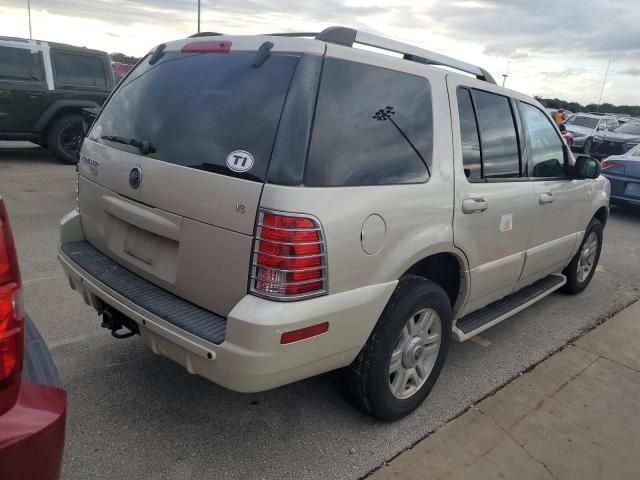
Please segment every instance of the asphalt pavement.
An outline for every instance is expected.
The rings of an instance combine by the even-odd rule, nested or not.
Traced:
[[[359,479],[429,434],[496,389],[640,297],[640,212],[614,209],[605,231],[605,244],[598,272],[587,291],[576,297],[558,293],[464,344],[453,344],[442,375],[430,397],[414,414],[396,423],[380,423],[354,409],[342,398],[336,374],[328,374],[264,393],[240,394],[225,390],[152,353],[139,339],[117,340],[99,327],[99,318],[69,286],[55,258],[60,218],[75,206],[75,167],[60,164],[45,150],[0,142],[0,193],[7,201],[21,264],[28,312],[47,341],[69,394],[67,441],[63,479],[111,478],[230,479]]]

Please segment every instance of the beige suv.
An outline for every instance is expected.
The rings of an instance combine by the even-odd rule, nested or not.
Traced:
[[[445,360],[450,338],[462,342],[561,288],[575,294],[588,286],[598,262],[609,203],[609,182],[599,175],[599,163],[588,157],[574,158],[550,118],[536,100],[498,86],[485,70],[439,54],[347,28],[332,27],[315,36],[206,36],[165,43],[153,50],[121,83],[102,110],[83,145],[79,167],[79,206],[62,220],[59,257],[72,287],[103,316],[103,325],[119,338],[139,333],[152,350],[229,389],[250,393],[268,389],[343,367],[347,391],[357,406],[381,419],[398,419],[419,406],[433,386]],[[378,50],[354,48],[359,44]]]

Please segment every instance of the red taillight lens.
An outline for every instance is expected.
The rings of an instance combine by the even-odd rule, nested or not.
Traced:
[[[611,168],[623,168],[624,170],[625,165],[624,163],[612,160],[604,160],[601,164],[601,169],[604,170]]]
[[[182,53],[229,53],[232,43],[231,41],[197,41],[186,44],[181,50]]]
[[[0,197],[0,391],[19,381],[22,368],[24,346],[23,331],[23,313],[21,289],[21,280],[15,247],[4,202]]]
[[[251,291],[257,294],[277,299],[288,299],[305,298],[326,293],[326,252],[324,239],[319,222],[312,217],[261,211],[254,250],[251,285]]]

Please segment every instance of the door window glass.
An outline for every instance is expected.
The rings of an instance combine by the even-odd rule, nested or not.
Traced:
[[[469,90],[464,88],[458,88],[457,92],[460,126],[464,170],[466,177],[472,179],[480,179],[482,176],[480,146],[477,123]]]
[[[511,109],[509,98],[479,90],[473,90],[473,98],[475,105],[481,140],[484,177],[491,178],[520,177],[520,170],[519,149],[514,120]]]
[[[0,47],[0,78],[10,80],[42,81],[44,77],[40,52],[33,53],[28,49],[5,47]]]
[[[529,135],[530,149],[530,156],[528,168],[529,173],[529,177],[561,177],[565,175],[565,165],[563,144],[559,136],[544,113],[534,106],[524,103],[519,104],[524,123]]]

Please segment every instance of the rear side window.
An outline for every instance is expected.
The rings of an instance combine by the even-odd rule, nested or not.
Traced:
[[[57,82],[62,84],[76,86],[82,86],[107,87],[107,79],[103,62],[100,58],[93,56],[78,54],[55,52],[53,56],[53,65]]]
[[[258,69],[252,66],[256,53],[210,54],[206,53],[195,54],[168,52],[154,66],[144,61],[126,78],[104,108],[90,133],[90,138],[114,148],[138,154],[138,149],[103,138],[113,136],[150,142],[155,150],[149,156],[165,162],[226,175],[264,182],[285,98],[299,57],[290,55],[271,55]],[[235,161],[236,156],[241,160],[238,166]]]
[[[519,103],[519,108],[526,128],[528,132],[530,151],[528,170],[529,172],[529,177],[563,177],[565,174],[565,167],[563,143],[545,114],[537,108],[531,105],[524,103]]]
[[[460,88],[457,91],[462,147],[464,171],[467,178],[474,179],[478,179],[482,178],[481,158],[479,134],[472,102],[469,90]]]
[[[44,75],[42,64],[42,57],[40,53],[33,53],[28,49],[5,47],[0,47],[0,79],[32,81],[43,81]]]
[[[311,186],[350,186],[419,183],[428,180],[427,166],[431,163],[433,136],[431,95],[429,83],[425,78],[399,72],[343,60],[327,58],[325,62],[319,93],[304,183]]]
[[[506,97],[479,90],[473,90],[472,94],[476,110],[482,147],[483,165],[484,178],[518,177],[520,173],[519,149],[514,120],[509,99]]]

